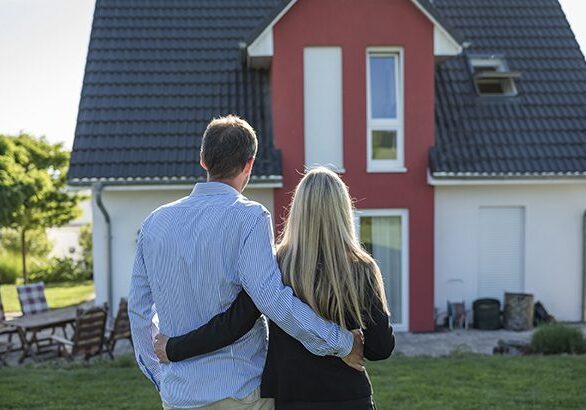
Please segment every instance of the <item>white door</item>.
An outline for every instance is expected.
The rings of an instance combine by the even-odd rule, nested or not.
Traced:
[[[358,229],[359,239],[367,251],[371,254],[378,264],[382,272],[386,294],[391,314],[391,322],[396,330],[404,331],[408,330],[408,215],[406,210],[361,210],[357,211]]]
[[[478,294],[479,298],[490,297],[503,301],[505,292],[524,292],[524,256],[525,212],[524,207],[479,207],[479,251]]]

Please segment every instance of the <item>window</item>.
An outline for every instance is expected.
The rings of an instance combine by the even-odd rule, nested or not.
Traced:
[[[407,330],[408,314],[408,243],[407,235],[408,215],[406,210],[384,209],[375,209],[373,210],[358,210],[356,214],[357,221],[358,237],[365,249],[373,256],[380,268],[383,278],[391,316],[391,322],[397,330]]]
[[[367,172],[404,172],[403,101],[403,77],[402,50],[397,48],[368,48],[367,53]]]
[[[502,57],[490,56],[476,56],[470,58],[470,67],[474,80],[476,90],[478,95],[485,96],[515,96],[517,92],[515,85],[514,79],[519,77],[521,73],[509,71],[506,61]]]

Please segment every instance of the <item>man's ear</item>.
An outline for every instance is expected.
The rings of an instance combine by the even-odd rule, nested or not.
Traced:
[[[203,169],[207,171],[208,171],[207,167],[204,162],[202,157],[201,156],[200,154],[200,164]]]
[[[251,173],[254,163],[255,159],[253,158],[247,162],[247,163],[244,169],[244,172],[248,174],[249,173]]]

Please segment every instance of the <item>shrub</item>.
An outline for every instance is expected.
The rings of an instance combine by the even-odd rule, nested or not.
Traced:
[[[79,244],[82,250],[82,258],[81,263],[83,268],[86,272],[86,276],[91,279],[93,275],[93,262],[92,229],[92,224],[87,224],[81,227],[79,239]]]
[[[0,284],[15,284],[22,270],[20,255],[16,253],[4,251],[0,251]]]
[[[532,349],[536,352],[546,354],[559,354],[566,353],[571,354],[583,352],[586,347],[586,342],[579,328],[569,326],[557,323],[543,325],[537,328],[532,337],[531,344]]]
[[[69,257],[61,258],[51,258],[47,267],[33,271],[30,275],[30,281],[43,281],[47,283],[72,282],[79,282],[91,279],[91,272],[88,272],[80,261],[76,261]]]

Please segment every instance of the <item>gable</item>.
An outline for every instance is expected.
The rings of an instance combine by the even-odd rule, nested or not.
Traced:
[[[274,48],[273,31],[274,27],[298,1],[305,1],[303,0],[290,0],[282,3],[280,7],[275,10],[255,32],[248,42],[247,51],[250,65],[259,67],[268,66],[274,53]],[[441,18],[430,3],[426,0],[408,0],[421,12],[430,20],[434,27],[434,54],[438,57],[445,57],[457,55],[461,53],[462,49],[456,37],[446,23],[442,22]]]

